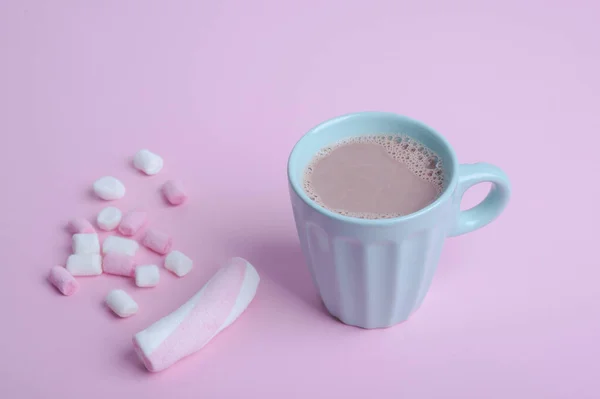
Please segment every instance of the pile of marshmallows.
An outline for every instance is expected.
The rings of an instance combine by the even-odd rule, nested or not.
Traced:
[[[69,223],[68,228],[72,235],[72,246],[73,254],[69,256],[65,267],[55,266],[50,270],[49,281],[64,295],[70,296],[79,290],[79,285],[74,276],[96,276],[105,273],[135,278],[135,284],[139,287],[153,287],[158,284],[160,275],[158,266],[153,264],[136,266],[135,255],[139,248],[138,242],[127,237],[133,236],[145,225],[147,214],[142,211],[132,211],[124,214],[117,208],[110,205],[97,214],[96,223],[101,230],[110,231],[117,229],[119,233],[126,237],[110,236],[103,241],[101,249],[98,235],[95,229],[89,221],[84,219],[74,219]],[[193,264],[192,260],[180,251],[172,250],[172,239],[167,233],[149,228],[141,240],[142,245],[159,254],[165,255],[164,267],[181,278],[191,271]],[[121,317],[131,316],[138,311],[138,304],[123,290],[115,289],[106,296],[106,304],[116,314]],[[121,199],[125,194],[125,187],[117,178],[106,176],[97,180],[93,185],[93,190],[98,197],[107,201]],[[163,168],[163,158],[145,149],[136,153],[133,164],[135,168],[148,175],[156,175]],[[174,206],[183,204],[188,198],[180,181],[170,180],[163,185],[162,192],[167,201]]]

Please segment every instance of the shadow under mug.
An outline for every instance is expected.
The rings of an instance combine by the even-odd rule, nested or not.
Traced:
[[[444,137],[422,123],[407,117],[385,112],[359,112],[338,117],[318,125],[303,136],[294,147],[288,160],[288,177],[292,207],[302,250],[310,270],[313,280],[328,311],[345,324],[366,328],[383,328],[405,321],[422,303],[431,284],[445,239],[450,236],[461,235],[482,227],[494,220],[506,206],[510,196],[510,183],[504,172],[497,167],[486,163],[458,164],[454,151]],[[398,218],[369,220],[345,216],[325,209],[309,198],[303,189],[303,177],[305,169],[317,152],[327,146],[346,138],[378,133],[385,134],[402,134],[410,136],[434,151],[442,159],[445,187],[438,199],[417,212]],[[461,212],[460,203],[463,195],[471,186],[484,182],[492,183],[491,190],[483,201],[473,208]]]

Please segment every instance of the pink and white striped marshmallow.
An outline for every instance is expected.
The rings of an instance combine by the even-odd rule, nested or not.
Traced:
[[[48,278],[49,280],[63,295],[68,296],[72,295],[78,291],[79,287],[79,283],[75,279],[64,267],[60,266],[55,266],[51,268]]]
[[[67,226],[68,231],[72,234],[83,234],[96,233],[96,231],[92,224],[88,220],[81,218],[75,218],[70,221]]]
[[[153,229],[148,229],[141,243],[146,247],[164,256],[170,249],[172,245],[172,238],[167,234],[157,230]]]
[[[134,275],[135,271],[136,264],[134,260],[134,257],[126,254],[115,252],[109,252],[104,255],[103,260],[103,270],[105,273],[130,277]]]
[[[205,284],[203,288],[184,304],[172,313],[156,322],[144,330],[137,333],[133,338],[134,348],[147,369],[152,372],[164,370],[183,358],[197,352],[216,336],[221,331],[234,322],[248,306],[254,297],[260,280],[258,273],[250,263],[242,258],[232,258]]]
[[[146,222],[147,217],[147,213],[143,211],[131,211],[124,215],[119,225],[118,230],[122,235],[127,236],[133,236],[143,227]]]
[[[162,190],[164,196],[169,203],[176,206],[181,204],[185,202],[188,198],[184,187],[182,182],[178,180],[169,180],[163,185]]]

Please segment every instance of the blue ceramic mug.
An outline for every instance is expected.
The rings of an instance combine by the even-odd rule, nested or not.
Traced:
[[[338,117],[318,125],[303,136],[294,147],[288,160],[288,176],[292,206],[301,246],[315,284],[328,311],[344,323],[365,328],[388,327],[406,320],[422,303],[430,286],[446,238],[470,232],[484,226],[494,220],[506,206],[510,196],[510,183],[504,172],[497,167],[486,163],[458,164],[455,153],[445,138],[424,124],[404,116],[380,112],[361,112]],[[320,149],[346,138],[378,133],[387,134],[407,134],[437,153],[444,165],[444,190],[436,201],[417,212],[398,218],[371,220],[349,217],[329,211],[311,200],[303,190],[303,176],[305,168]],[[492,188],[486,198],[475,207],[465,211],[459,210],[463,193],[472,186],[483,182],[492,182]]]

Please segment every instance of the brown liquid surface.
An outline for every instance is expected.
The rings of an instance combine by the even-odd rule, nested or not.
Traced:
[[[324,149],[317,154],[307,168],[304,177],[304,189],[309,196],[323,207],[344,215],[372,219],[388,218],[402,216],[418,211],[435,201],[442,191],[443,177],[441,162],[435,153],[409,137],[396,135],[372,135],[346,140]]]

